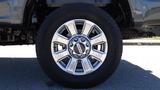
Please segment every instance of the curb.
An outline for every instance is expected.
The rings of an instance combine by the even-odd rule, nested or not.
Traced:
[[[160,40],[148,40],[144,39],[146,40],[142,39],[132,39],[128,40],[123,40],[123,45],[140,45],[138,46],[143,45],[160,45]]]

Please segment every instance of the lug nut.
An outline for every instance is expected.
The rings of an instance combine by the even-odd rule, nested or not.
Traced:
[[[89,44],[87,42],[86,46],[89,47]]]
[[[70,50],[70,53],[73,54],[73,50]]]
[[[86,50],[86,54],[89,53],[89,50]]]
[[[77,42],[78,40],[78,38],[75,38],[74,41]]]
[[[73,47],[73,43],[70,43],[69,46],[72,47]]]
[[[81,41],[84,42],[85,42],[85,38],[82,38]]]

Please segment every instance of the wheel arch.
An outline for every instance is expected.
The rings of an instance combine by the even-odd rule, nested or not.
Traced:
[[[64,0],[27,0],[24,12],[23,21],[23,25],[29,25],[27,26],[31,25],[30,22],[30,21],[32,17],[33,12],[35,12],[37,13],[37,17],[39,25],[41,25],[41,24],[45,18],[43,18],[49,14],[49,13],[57,8],[61,7],[62,5],[76,3],[86,3],[96,5],[96,6],[101,8],[110,14],[121,28],[126,28],[134,26],[134,21],[132,15],[130,6],[128,0],[97,0],[71,0],[68,2],[67,2]]]
[[[119,26],[120,28],[124,28],[133,27],[134,26],[134,22],[132,14],[131,10],[132,11],[130,6],[128,0],[122,0],[124,1],[120,0],[112,0],[112,3],[108,5],[105,5],[107,6],[102,9],[104,9],[112,16]]]
[[[23,26],[27,26],[26,27],[31,25],[31,20],[33,19],[31,19],[33,14],[36,7],[36,0],[27,0],[24,11],[23,18],[23,23],[22,21]]]
[[[134,21],[132,15],[131,8],[129,4],[129,1],[127,0],[122,0],[124,1],[120,0],[72,0],[68,1],[62,0],[45,0],[45,1],[47,5],[53,7],[51,6],[56,6],[61,7],[62,5],[76,3],[85,3],[92,4],[98,7],[102,8],[108,12],[115,20],[119,26],[120,27],[130,27],[134,26]],[[40,1],[42,0],[38,0]],[[118,14],[117,12],[118,10]]]

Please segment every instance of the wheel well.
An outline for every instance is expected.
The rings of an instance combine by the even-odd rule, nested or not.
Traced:
[[[46,16],[50,14],[48,13],[52,11],[56,8],[53,8],[47,7],[46,0],[27,0],[24,12],[23,19],[23,25],[24,27],[28,27],[32,26],[33,22],[32,24],[33,20],[32,22],[33,17],[36,18],[36,26],[38,29],[43,22]]]
[[[39,30],[39,28],[45,19],[45,17],[49,15],[50,13],[51,12],[60,7],[48,7],[45,0],[27,0],[27,2],[25,8],[23,21],[23,25],[24,31],[28,31],[33,33],[34,32],[33,38],[35,38],[36,35],[38,30]],[[123,29],[125,28],[132,27],[134,24],[132,17],[131,10],[129,4],[127,0],[113,0],[111,3],[106,5],[107,6],[99,7],[101,8],[110,14],[117,23],[121,29],[122,32],[126,30],[127,29]],[[32,20],[34,15],[37,20],[36,23],[33,24]]]
[[[107,6],[102,8],[109,13],[115,20],[119,26],[121,28],[125,28],[132,27],[134,24],[131,12],[131,10],[128,0],[112,0],[112,3],[108,5],[105,5]]]
[[[34,0],[27,0],[24,11],[23,20],[23,26],[25,26],[26,27],[31,25],[31,20],[33,19],[31,19],[34,12],[36,6],[35,5],[36,1]]]
[[[125,28],[132,27],[134,24],[131,12],[130,6],[128,0],[112,0],[112,2],[111,3],[106,5],[107,6],[99,7],[101,8],[107,12],[112,16],[119,26],[121,28]],[[26,6],[24,14],[24,18],[23,23],[25,25],[30,25],[31,19],[34,12],[36,13],[37,21],[39,22],[37,22],[40,27],[41,24],[44,20],[47,15],[52,11],[53,11],[59,7],[47,7],[46,0],[28,0]]]

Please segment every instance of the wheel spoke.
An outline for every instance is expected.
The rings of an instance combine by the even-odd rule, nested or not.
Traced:
[[[54,37],[56,38],[53,38],[53,42],[51,43],[57,42],[67,45],[69,41],[68,38],[57,33],[56,33]]]
[[[72,36],[77,34],[78,33],[75,22],[73,19],[72,21],[70,21],[67,23],[65,25],[67,29],[71,34]]]
[[[91,63],[88,58],[83,58],[85,59],[81,59],[83,60],[81,61],[84,72],[87,73],[91,72],[93,69],[93,67]]]
[[[69,52],[67,50],[63,51],[65,50],[61,51],[60,51],[53,54],[55,60],[57,60],[57,62],[61,59],[62,59],[66,58],[69,54]]]
[[[94,58],[99,60],[103,62],[102,60],[106,60],[105,59],[106,56],[104,52],[97,51],[95,50],[91,50],[90,55],[94,57]]]
[[[84,24],[82,31],[82,34],[86,35],[87,37],[88,35],[91,31],[95,24],[91,22],[87,21],[85,21]]]
[[[74,58],[71,58],[66,68],[67,70],[68,71],[72,73],[76,73],[75,72],[78,62],[78,60]]]
[[[104,34],[100,34],[96,36],[91,39],[91,45],[93,45],[98,44],[96,45],[100,44],[104,42],[106,42],[106,38]]]

